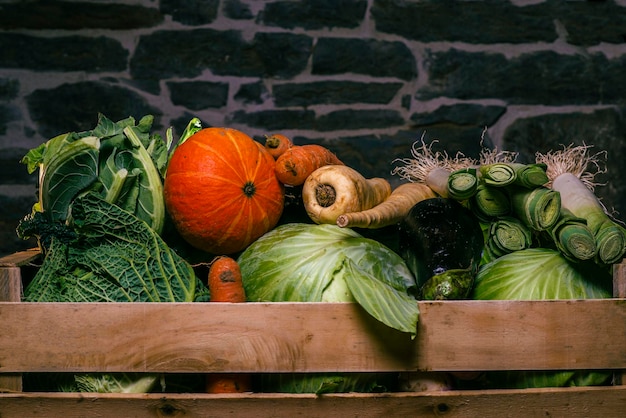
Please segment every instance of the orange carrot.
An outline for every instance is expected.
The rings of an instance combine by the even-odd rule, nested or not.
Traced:
[[[244,290],[240,268],[236,260],[227,256],[219,256],[213,260],[209,269],[208,280],[208,285],[212,302],[226,302],[241,303],[246,301],[245,290]],[[206,393],[239,393],[251,391],[251,375],[244,373],[210,373],[206,375],[205,386]]]
[[[264,146],[267,151],[276,159],[281,155],[288,149],[294,145],[291,139],[285,135],[279,134],[275,134],[266,136],[266,140]]]
[[[302,185],[310,174],[317,169],[326,165],[345,165],[337,157],[336,155],[326,148],[320,145],[312,144],[307,145],[293,146],[286,151],[276,160],[275,170],[278,180],[286,185],[295,186]]]
[[[243,373],[214,373],[210,374],[207,374],[205,389],[206,393],[236,393],[251,392],[251,375]]]
[[[209,271],[208,280],[208,284],[211,301],[218,302],[245,302],[246,300],[240,268],[236,260],[227,256],[219,256],[212,261]]]

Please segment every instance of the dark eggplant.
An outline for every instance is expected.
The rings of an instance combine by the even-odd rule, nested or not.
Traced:
[[[456,200],[439,197],[421,201],[413,207],[399,226],[399,254],[405,261],[415,277],[420,291],[420,298],[428,300],[463,299],[468,296],[477,273],[484,245],[483,233],[478,220],[469,209],[463,206]]]

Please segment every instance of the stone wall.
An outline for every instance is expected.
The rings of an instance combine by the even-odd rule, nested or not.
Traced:
[[[206,126],[228,126],[240,129],[260,140],[268,133],[280,132],[291,136],[296,143],[322,143],[367,176],[382,176],[398,182],[390,173],[395,158],[410,156],[411,145],[422,137],[448,152],[477,156],[483,138],[486,145],[520,153],[520,162],[530,161],[537,150],[543,152],[569,144],[594,144],[593,152],[607,151],[609,175],[597,179],[607,183],[595,190],[607,206],[626,214],[625,186],[617,177],[626,153],[624,110],[626,95],[626,1],[486,0],[482,1],[320,0],[175,0],[0,1],[0,255],[30,246],[16,238],[14,228],[35,201],[36,174],[29,175],[19,160],[31,148],[60,133],[93,128],[99,111],[114,120],[154,114],[158,131],[173,126],[179,134],[191,117],[198,116]]]

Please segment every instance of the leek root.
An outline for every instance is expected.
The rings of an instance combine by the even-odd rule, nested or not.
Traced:
[[[432,150],[433,141],[430,145],[425,144],[422,139],[420,146],[418,142],[414,143],[411,150],[412,158],[400,159],[394,161],[404,163],[404,166],[395,167],[392,172],[411,182],[422,183],[428,186],[441,197],[449,197],[449,178],[452,172],[470,167],[476,164],[471,158],[466,157],[459,153],[454,157],[450,157],[444,152],[437,152]]]
[[[613,264],[621,260],[626,252],[626,236],[623,229],[608,213],[593,191],[595,186],[594,177],[601,169],[600,165],[599,154],[589,155],[587,145],[577,146],[569,146],[562,150],[543,154],[537,154],[536,158],[537,162],[546,164],[548,176],[551,182],[551,188],[561,193],[562,206],[569,210],[575,216],[585,219],[596,240],[597,254],[595,258],[597,262],[605,264]],[[595,174],[587,168],[594,165],[599,171]]]

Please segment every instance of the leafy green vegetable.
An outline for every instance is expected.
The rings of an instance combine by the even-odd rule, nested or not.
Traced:
[[[167,166],[168,156],[167,145],[159,135],[150,133],[153,121],[152,115],[145,116],[136,124],[132,117],[114,123],[100,113],[97,126],[93,130],[81,132],[72,132],[60,135],[29,151],[22,159],[29,173],[40,170],[39,201],[33,206],[33,212],[42,212],[49,223],[64,223],[70,215],[69,208],[74,199],[84,193],[91,191],[97,192],[108,201],[132,213],[145,222],[158,233],[162,231],[165,219],[162,179]],[[35,226],[21,228],[18,232],[27,230],[36,236],[41,237],[33,227],[45,223],[40,222]],[[26,239],[30,236],[19,235]],[[31,219],[27,216],[25,223]]]
[[[77,237],[67,243],[54,239],[40,269],[24,292],[24,301],[43,302],[187,302],[206,299],[208,291],[196,276],[191,266],[170,249],[153,229],[133,215],[91,193],[76,198],[71,206],[72,212],[72,225]]]
[[[238,258],[247,296],[250,301],[264,301],[357,302],[373,317],[391,327],[415,335],[419,312],[415,297],[411,293],[415,291],[414,278],[401,258],[387,247],[374,240],[365,238],[351,229],[324,224],[320,225],[292,223],[282,225],[270,231],[249,246]]]
[[[256,386],[260,392],[285,393],[314,393],[318,395],[326,393],[344,393],[348,392],[375,393],[385,392],[394,390],[395,381],[390,373],[345,373],[341,375],[330,373],[280,373],[278,374],[262,374],[256,377]]]
[[[473,299],[490,300],[530,300],[611,298],[612,277],[609,269],[600,269],[594,264],[570,263],[559,251],[545,248],[530,248],[508,254],[482,266],[477,275],[473,295]],[[510,372],[487,373],[488,384],[497,387],[509,387],[514,388],[599,385],[605,383],[611,376],[611,372],[595,371],[511,371]]]

